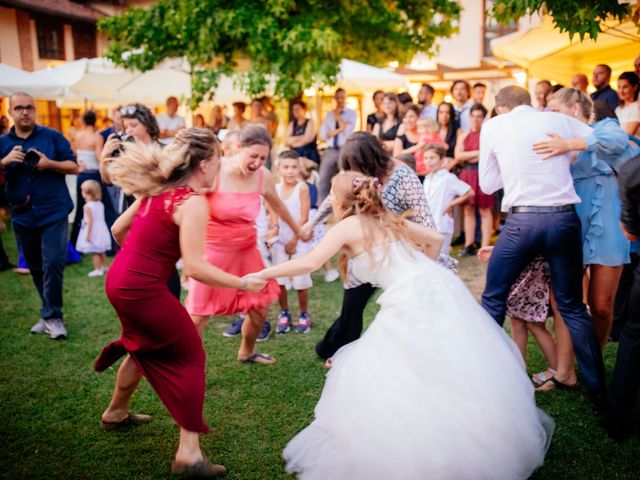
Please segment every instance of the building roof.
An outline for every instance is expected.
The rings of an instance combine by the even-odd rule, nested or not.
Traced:
[[[87,5],[69,0],[1,0],[0,3],[24,9],[33,12],[45,13],[54,16],[88,22],[94,22],[104,15],[95,9]]]

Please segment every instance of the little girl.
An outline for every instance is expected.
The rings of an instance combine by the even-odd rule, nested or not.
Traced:
[[[295,221],[301,224],[306,223],[309,217],[310,205],[309,189],[306,183],[300,179],[301,159],[296,151],[283,151],[278,158],[278,170],[281,181],[276,186],[276,191]],[[288,289],[292,287],[297,291],[300,311],[297,328],[297,333],[309,333],[311,326],[311,318],[308,312],[308,289],[313,286],[311,277],[309,273],[297,276],[276,278],[281,289],[279,299],[281,310],[277,320],[276,333],[287,333],[292,328],[292,323],[288,305]],[[272,247],[272,261],[275,266],[308,253],[308,248],[304,243],[299,241],[285,222],[279,219],[278,240]]]
[[[548,371],[533,375],[532,380],[537,390],[542,391],[548,391],[554,389],[574,389],[577,384],[574,380],[569,383],[562,383],[555,379],[556,370],[558,366],[558,358],[556,342],[545,326],[551,304],[557,335],[569,335],[553,298],[550,287],[550,272],[548,264],[542,257],[538,257],[528,265],[511,287],[507,302],[507,314],[511,320],[511,335],[526,363],[526,350],[528,339],[528,333],[531,332],[539,346],[548,364]],[[478,257],[480,261],[487,262],[494,247],[484,247],[479,250]]]
[[[101,188],[98,182],[94,180],[86,180],[81,185],[81,194],[86,203],[83,207],[83,218],[81,227],[76,246],[76,248],[79,252],[92,254],[92,260],[94,268],[88,275],[90,277],[102,276],[107,270],[105,252],[111,248],[111,238],[110,233],[105,221],[104,212],[104,206],[101,201]]]
[[[419,143],[420,148],[414,154],[416,161],[416,174],[420,177],[426,176],[425,175],[430,171],[424,161],[424,148],[430,144],[446,144],[439,134],[438,131],[439,128],[437,122],[432,118],[428,117],[426,118],[422,118],[417,121],[417,128],[420,136]]]

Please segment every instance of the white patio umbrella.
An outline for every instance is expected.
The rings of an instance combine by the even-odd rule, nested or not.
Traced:
[[[347,59],[343,59],[340,64],[337,86],[344,88],[349,94],[367,94],[376,90],[391,91],[395,91],[408,88],[409,81],[405,76],[391,72],[386,70],[362,63]]]

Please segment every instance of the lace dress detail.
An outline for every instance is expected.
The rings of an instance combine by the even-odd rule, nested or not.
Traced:
[[[192,188],[186,185],[176,187],[176,188],[166,193],[164,201],[165,212],[169,214],[173,214],[179,206],[192,196],[198,194]]]

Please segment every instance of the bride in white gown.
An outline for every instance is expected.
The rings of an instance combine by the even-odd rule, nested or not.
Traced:
[[[363,337],[337,351],[315,412],[315,420],[289,443],[284,451],[288,472],[298,474],[300,479],[323,480],[525,479],[542,464],[553,430],[553,421],[536,407],[533,389],[516,346],[483,309],[458,277],[432,260],[440,249],[442,235],[386,212],[380,202],[375,179],[348,172],[335,177],[333,188],[334,212],[342,220],[329,230],[318,246],[306,256],[262,271],[259,275],[270,278],[299,275],[319,268],[340,249],[349,257],[348,274],[380,287],[385,291],[379,298],[380,311]]]

